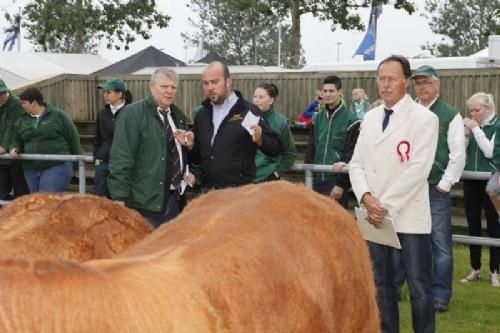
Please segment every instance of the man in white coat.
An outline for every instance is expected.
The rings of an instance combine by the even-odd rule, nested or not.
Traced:
[[[360,135],[349,168],[349,172],[354,192],[359,201],[367,210],[369,222],[376,228],[384,218],[392,218],[401,244],[401,250],[368,241],[377,289],[377,299],[381,319],[382,331],[389,333],[399,332],[399,317],[397,291],[394,279],[395,272],[393,258],[396,251],[400,251],[401,259],[405,269],[411,296],[413,329],[417,333],[435,332],[435,318],[432,291],[432,258],[430,234],[431,230],[431,219],[427,178],[431,169],[436,150],[438,135],[438,118],[426,108],[414,102],[407,93],[412,73],[407,59],[401,56],[391,56],[381,62],[377,70],[377,82],[379,93],[385,104],[367,113],[362,124]]]

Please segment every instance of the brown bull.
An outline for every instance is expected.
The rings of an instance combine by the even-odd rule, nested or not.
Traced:
[[[37,193],[21,197],[0,210],[0,257],[11,257],[63,259],[81,261],[93,259],[110,258],[142,239],[152,230],[151,226],[136,212],[125,207],[121,204],[103,198],[90,195],[68,195],[45,193]]]
[[[178,218],[160,228],[117,258],[80,264],[66,262],[6,260],[0,263],[0,332],[305,332],[379,333],[379,325],[372,274],[366,246],[352,217],[329,199],[304,188],[283,181],[212,192],[192,202]]]

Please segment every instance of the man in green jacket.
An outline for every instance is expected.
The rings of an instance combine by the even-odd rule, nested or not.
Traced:
[[[18,98],[10,91],[3,80],[0,80],[0,154],[8,153],[9,147],[14,135],[14,123],[25,113]],[[13,192],[13,199],[30,192],[29,191],[23,173],[22,167],[20,161],[2,159],[0,162],[0,200],[6,200],[10,199],[10,193]]]
[[[176,135],[177,131],[186,128],[186,117],[173,103],[177,90],[178,79],[176,72],[168,68],[158,68],[152,75],[149,89],[151,94],[144,99],[126,106],[120,113],[116,120],[109,164],[110,174],[107,181],[111,199],[123,201],[127,206],[135,209],[142,215],[155,227],[175,217],[180,211],[185,201],[184,194],[185,184],[194,184],[194,176],[187,171],[185,148],[181,146],[179,140],[184,140]]]
[[[325,111],[317,112],[313,117],[312,127],[306,154],[305,162],[314,164],[325,165],[336,165],[340,163],[346,164],[350,161],[359,133],[359,126],[360,122],[355,115],[347,109],[341,100],[342,92],[342,84],[340,78],[333,75],[325,78],[323,82],[323,96],[325,103]],[[318,192],[331,197],[337,201],[345,208],[347,208],[348,198],[347,192],[350,187],[348,175],[328,173],[314,173],[313,189]]]

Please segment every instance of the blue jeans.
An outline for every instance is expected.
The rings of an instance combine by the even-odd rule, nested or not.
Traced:
[[[432,225],[431,238],[433,261],[433,298],[442,302],[449,303],[452,292],[453,264],[452,241],[451,206],[451,201],[449,193],[443,193],[438,191],[434,186],[430,186],[429,190],[430,206],[432,218]]]
[[[167,191],[166,195],[165,193],[166,207],[163,212],[155,214],[150,212],[140,211],[139,212],[154,228],[158,228],[163,224],[174,218],[179,214],[180,210],[179,204],[178,195],[176,191]]]
[[[412,315],[412,325],[415,333],[435,333],[435,317],[432,293],[432,256],[430,234],[404,234],[398,233],[402,249],[398,250],[388,246],[368,242],[377,292],[377,301],[380,313],[382,333],[399,333],[399,316],[397,292],[397,286],[395,280],[394,256],[400,253],[401,261],[407,276],[411,299]]]
[[[63,192],[70,182],[73,174],[73,162],[63,162],[63,163],[51,166],[42,170],[24,170],[24,174],[30,193],[37,192]]]

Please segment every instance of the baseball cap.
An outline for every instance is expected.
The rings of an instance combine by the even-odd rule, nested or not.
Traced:
[[[111,78],[105,82],[100,84],[97,86],[99,89],[112,90],[118,90],[124,92],[128,91],[127,90],[125,83],[122,79],[116,78]]]
[[[412,79],[413,79],[418,76],[433,76],[437,78],[438,76],[437,72],[432,66],[426,65],[424,65],[419,67],[413,72]]]
[[[0,79],[0,93],[4,93],[9,92],[9,90],[4,81]]]

